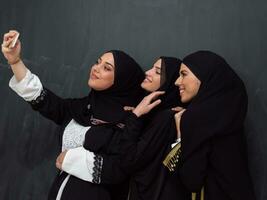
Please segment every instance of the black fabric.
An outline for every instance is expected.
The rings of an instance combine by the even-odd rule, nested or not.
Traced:
[[[176,80],[179,76],[179,71],[182,60],[172,57],[167,57],[163,56],[159,58],[162,60],[161,69],[161,85],[158,91],[165,91],[165,93],[161,98],[161,104],[155,109],[156,111],[177,106],[181,106],[182,102],[181,104],[180,97],[178,87],[174,84]]]
[[[191,191],[199,191],[203,185],[205,189],[205,200],[221,199],[226,200],[255,199],[251,182],[247,163],[245,142],[243,132],[243,123],[246,115],[247,107],[247,96],[245,87],[242,81],[223,58],[214,53],[207,51],[199,51],[184,57],[183,62],[195,75],[201,82],[198,93],[188,105],[187,109],[183,114],[181,120],[181,154],[178,168],[180,177],[187,188]]]
[[[180,99],[178,89],[174,84],[179,74],[180,61],[175,58],[160,57],[163,59],[162,66],[163,73],[161,73],[161,79],[163,79],[160,90],[166,91],[165,98],[162,98],[162,102],[159,107],[144,118],[137,118],[133,113],[129,113],[120,143],[120,150],[121,154],[120,159],[104,155],[104,164],[101,178],[104,183],[117,182],[121,181],[130,174],[131,176],[130,200],[134,200],[138,199],[161,200],[179,199],[180,200],[189,200],[191,195],[177,179],[177,177],[169,173],[167,169],[163,166],[162,161],[171,148],[171,145],[177,136],[174,118],[174,112],[169,109],[180,104]]]
[[[135,186],[131,192],[130,200],[141,200],[145,199],[158,200],[173,200],[177,199],[182,200],[191,200],[191,193],[187,191],[178,178],[168,171],[168,170],[162,163],[163,159],[171,149],[171,145],[175,140],[177,136],[174,118],[174,112],[166,109],[157,113],[154,117],[142,132],[142,135],[138,139],[137,145],[128,146],[128,151],[135,154],[127,163],[125,163],[128,169],[132,169],[134,172],[132,176],[132,181]]]
[[[122,106],[136,106],[139,101],[143,98],[144,92],[140,85],[144,78],[144,73],[139,65],[135,61],[135,60],[128,55],[122,51],[117,50],[107,51],[112,53],[114,58],[115,68],[114,84],[106,90],[102,91],[96,91],[92,89],[89,95],[91,107],[92,114],[95,118],[114,123],[119,122],[125,117],[125,113]]]
[[[111,52],[114,58],[115,68],[114,84],[108,89],[104,91],[96,91],[92,90],[87,97],[75,99],[62,99],[49,90],[45,88],[41,99],[34,102],[30,102],[33,109],[39,112],[47,118],[64,127],[73,119],[80,124],[84,126],[91,126],[91,128],[87,131],[84,144],[85,149],[93,151],[100,155],[105,154],[113,155],[118,153],[117,145],[112,145],[117,143],[117,135],[123,130],[117,127],[118,122],[123,124],[126,113],[122,108],[126,105],[135,106],[143,97],[144,92],[140,85],[144,78],[144,74],[140,66],[128,55],[122,51],[112,50]],[[121,183],[111,185],[103,184],[99,185],[90,183],[77,178],[71,175],[62,194],[61,200],[81,199],[108,200],[126,200],[128,193],[128,179]],[[51,188],[49,196],[49,200],[55,199],[62,182],[66,176],[66,173],[61,173],[56,178]],[[105,121],[108,123],[96,125],[90,121],[92,117]],[[62,137],[62,132],[60,136]]]
[[[179,76],[179,71],[182,60],[178,59],[179,58],[162,56],[158,58],[161,59],[161,67],[160,88],[156,90],[159,91],[165,91],[165,93],[164,94],[159,96],[159,99],[161,99],[161,103],[152,110],[147,114],[142,117],[142,118],[145,124],[146,123],[150,121],[157,112],[161,111],[165,109],[169,109],[178,106],[184,106],[186,105],[181,103],[179,91],[177,86],[174,84],[176,80]],[[150,92],[146,92],[147,96]]]
[[[43,98],[37,105],[35,101],[30,102],[34,110],[44,111],[43,115],[52,120],[59,125],[66,125],[72,118],[80,124],[86,126],[91,126],[90,118],[93,117],[107,122],[113,124],[121,122],[125,117],[125,112],[122,106],[136,106],[144,96],[144,91],[140,86],[140,85],[144,78],[144,73],[138,63],[131,57],[123,51],[116,50],[112,50],[107,52],[109,52],[113,54],[115,66],[114,77],[114,84],[109,88],[103,91],[96,91],[92,89],[87,97],[75,99],[62,99],[54,94],[46,88],[44,89],[45,93],[49,92],[50,98]],[[52,104],[56,103],[56,105]]]

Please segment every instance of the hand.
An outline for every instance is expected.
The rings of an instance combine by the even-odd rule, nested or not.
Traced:
[[[10,46],[13,40],[18,33],[18,32],[14,30],[10,30],[8,33],[4,34],[4,36],[2,46],[2,52],[4,56],[8,61],[10,63],[14,63],[19,61],[20,59],[21,48],[21,44],[19,40],[18,40],[13,48],[11,47]]]
[[[155,99],[159,97],[159,96],[164,94],[166,92],[162,91],[155,91],[157,92],[153,92],[147,96],[143,98],[143,99],[137,106],[133,111],[134,114],[138,117],[147,113],[155,107],[161,103],[161,101],[160,99],[156,100]],[[156,101],[153,101],[154,100]]]
[[[65,156],[67,152],[67,150],[62,152],[61,152],[57,158],[56,161],[56,167],[61,170],[62,168],[62,164],[64,160]]]
[[[132,111],[136,108],[134,107],[128,106],[124,106],[124,110],[127,111]]]
[[[172,108],[171,110],[177,112],[179,112],[185,109],[182,107],[177,106],[177,107]]]
[[[177,138],[180,138],[181,136],[180,126],[180,122],[182,115],[186,110],[187,109],[181,109],[176,107],[176,108],[178,111],[175,115],[175,117],[174,115],[176,125],[177,133]],[[172,110],[174,110],[173,108]]]

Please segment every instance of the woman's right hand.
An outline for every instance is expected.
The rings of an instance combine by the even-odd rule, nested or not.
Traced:
[[[164,94],[166,92],[162,91],[155,91],[157,92],[153,92],[147,96],[143,98],[143,100],[138,104],[136,108],[134,108],[132,112],[138,117],[139,117],[149,112],[155,107],[161,103],[161,101],[160,99],[156,100],[155,99],[159,97],[159,96]],[[154,100],[156,101],[153,101]]]
[[[8,61],[8,63],[14,63],[19,61],[20,59],[21,48],[21,44],[19,40],[18,39],[14,47],[10,47],[11,44],[16,35],[19,34],[18,32],[14,30],[10,30],[8,33],[4,34],[2,46],[2,52],[4,56]]]

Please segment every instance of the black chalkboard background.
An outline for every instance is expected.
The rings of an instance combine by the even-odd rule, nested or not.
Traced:
[[[0,7],[0,36],[11,29],[17,29],[21,34],[24,61],[33,72],[38,74],[44,85],[63,97],[80,97],[88,94],[87,82],[89,67],[102,52],[111,49],[123,49],[131,55],[146,69],[151,65],[156,57],[163,55],[183,57],[187,54],[200,49],[208,49],[216,52],[224,57],[242,78],[246,84],[249,96],[249,110],[246,125],[246,134],[248,143],[249,163],[256,193],[258,200],[267,200],[267,105],[267,69],[266,65],[267,61],[267,0],[261,0],[130,0],[29,0],[23,1],[17,0],[1,0]],[[0,61],[0,200],[45,200],[50,185],[56,173],[55,159],[59,151],[58,127],[31,110],[30,106],[15,94],[8,86],[12,73],[1,53]]]

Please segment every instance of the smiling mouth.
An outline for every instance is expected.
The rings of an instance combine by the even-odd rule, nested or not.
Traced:
[[[93,73],[91,73],[90,76],[91,79],[98,79],[100,78]]]
[[[153,81],[147,77],[146,77],[143,82],[147,82],[151,83]]]
[[[183,94],[185,90],[186,89],[179,89],[180,94]]]

